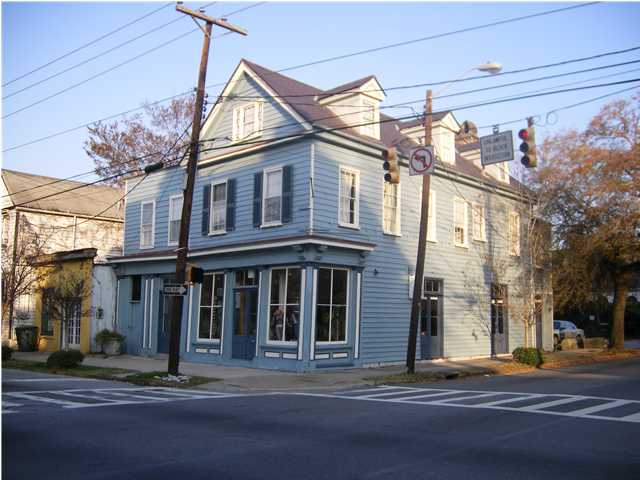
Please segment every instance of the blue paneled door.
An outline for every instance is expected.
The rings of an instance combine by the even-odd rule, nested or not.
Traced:
[[[232,358],[250,360],[254,358],[256,351],[256,325],[257,327],[258,289],[255,287],[246,287],[234,289],[234,322],[233,333]]]
[[[170,330],[171,320],[171,310],[173,301],[181,301],[182,297],[172,296],[166,296],[162,294],[162,290],[161,289],[159,295],[158,324],[158,334],[157,353],[169,353]]]
[[[443,327],[442,306],[442,296],[428,295],[426,299],[422,300],[420,311],[420,335],[421,359],[432,359],[441,358],[443,354],[443,340],[442,331]]]

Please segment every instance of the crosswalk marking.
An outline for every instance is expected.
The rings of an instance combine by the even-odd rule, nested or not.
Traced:
[[[192,390],[184,389],[178,390],[167,387],[140,387],[136,388],[126,387],[114,388],[75,389],[61,390],[41,390],[17,392],[3,392],[2,413],[18,413],[20,410],[5,410],[4,407],[21,407],[41,403],[58,405],[66,409],[90,408],[110,406],[155,403],[163,403],[190,400],[215,399],[244,396],[244,394]],[[16,403],[4,400],[5,398],[22,400],[26,403]]]
[[[353,400],[415,405],[497,410],[561,416],[576,418],[603,420],[632,423],[640,423],[640,401],[605,397],[547,393],[464,390],[382,386],[377,388],[378,394],[375,389],[343,391],[328,394],[318,393],[297,393],[297,395]],[[618,415],[622,412],[611,411],[618,407],[630,407],[626,415]],[[486,401],[463,403],[473,399],[486,399]],[[598,402],[598,404],[585,407],[585,403]],[[520,402],[526,402],[525,405],[517,406]],[[494,398],[506,396],[510,398]],[[576,405],[571,409],[572,404]]]

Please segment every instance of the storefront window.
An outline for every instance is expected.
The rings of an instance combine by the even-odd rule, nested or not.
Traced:
[[[224,300],[224,285],[225,279],[223,273],[217,273],[204,275],[201,291],[198,334],[198,338],[204,340],[219,340],[223,320],[222,316]]]
[[[273,341],[294,342],[298,340],[299,332],[301,285],[301,269],[297,268],[281,268],[271,270],[270,312],[269,331],[269,340]]]
[[[346,342],[347,312],[348,271],[340,269],[318,269],[318,275],[316,313],[316,341],[321,342]]]

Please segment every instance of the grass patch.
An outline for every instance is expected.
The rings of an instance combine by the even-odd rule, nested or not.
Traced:
[[[88,366],[82,365],[72,368],[49,367],[46,363],[31,361],[13,359],[2,362],[2,368],[24,370],[42,373],[80,377],[113,380],[121,380],[122,376],[132,372],[131,370],[116,368],[111,368]]]
[[[175,387],[178,388],[187,388],[219,380],[219,379],[210,378],[198,376],[189,376],[188,381],[182,382],[177,382],[167,381],[158,377],[165,377],[169,374],[165,371],[155,371],[151,372],[137,372],[126,376],[121,380],[138,385],[149,386]]]
[[[154,377],[163,377],[167,376],[167,372],[160,371],[150,372],[139,372],[132,370],[117,368],[98,367],[81,365],[74,368],[49,367],[46,363],[33,361],[19,360],[2,361],[2,368],[31,371],[41,373],[107,380],[131,383],[136,385],[147,386],[156,386],[182,388],[188,388],[207,383],[220,380],[218,379],[196,376],[191,376],[187,382],[180,383],[161,380]]]
[[[622,360],[640,357],[640,349],[626,349],[622,351],[618,351],[611,349],[600,349],[596,350],[584,349],[560,351],[545,354],[545,363],[539,368],[546,369],[553,369],[574,366],[591,364],[610,361]]]

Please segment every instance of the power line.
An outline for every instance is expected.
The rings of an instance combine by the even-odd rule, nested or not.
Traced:
[[[527,19],[593,5],[601,2],[590,2],[562,8],[551,10],[530,15],[522,16],[458,30],[448,32],[428,37],[424,37],[403,42],[396,44],[392,44],[352,53],[347,56],[360,55],[407,44],[420,42],[442,37],[503,24]],[[5,149],[3,152],[7,152],[42,141],[83,128],[97,122],[108,120],[140,110],[142,107],[137,107],[129,110],[71,128]],[[344,56],[338,56],[312,62],[289,67],[279,70],[276,73],[302,68],[311,65],[337,60],[343,58],[347,58]],[[181,97],[191,92],[189,89],[188,91],[156,101],[152,105]],[[226,85],[226,83],[217,83],[206,87],[211,88]],[[257,4],[234,12],[235,13],[260,5],[266,2],[261,2]]]
[[[2,83],[2,88],[38,71],[59,61],[104,39],[138,22],[172,5],[174,2],[170,2],[134,20],[103,35],[64,54],[42,65],[11,80],[3,84]]]
[[[452,31],[419,38],[363,50],[306,63],[292,67],[288,67],[277,71],[278,72],[288,71],[338,60],[398,47],[421,42],[428,41],[454,35],[493,27],[515,22],[581,8],[591,6],[602,2],[597,1],[593,2],[583,3],[566,7],[541,12],[497,21],[471,27],[468,27]]]
[[[65,88],[25,106],[11,112],[3,116],[2,119],[5,119],[38,105],[100,77],[130,63],[158,50],[187,36],[192,33],[199,30],[199,26],[173,38],[124,61]],[[249,9],[247,8],[258,6],[259,3],[239,10],[242,11]],[[233,12],[230,14],[226,14],[227,17],[238,12]],[[219,38],[225,35],[224,34],[214,37]],[[190,92],[185,92],[179,96],[181,96]]]
[[[91,174],[98,174],[98,168],[92,170],[74,175],[69,177],[58,179],[39,185],[3,195],[1,198],[10,197],[26,192],[63,182],[72,180],[76,178]],[[142,160],[162,154],[164,153],[160,151],[156,151],[141,156],[115,163],[116,166],[124,165]],[[174,146],[170,150],[176,147],[174,143]],[[190,123],[187,129],[190,128]],[[187,148],[187,146],[182,148]]]
[[[170,21],[162,24],[139,35],[101,52],[80,62],[42,79],[26,86],[20,89],[2,97],[5,100],[18,94],[50,80],[86,64],[98,58],[121,48],[155,32],[186,18],[181,16]],[[201,7],[205,8],[216,3],[217,2],[212,2]]]
[[[513,101],[571,92],[603,87],[617,85],[640,82],[640,77],[634,79],[626,80],[566,89],[556,90],[550,92],[546,92],[519,96],[511,98],[492,100],[449,108],[434,112],[430,115],[440,114],[456,110],[463,110]],[[316,133],[320,133],[338,131],[364,126],[394,122],[424,117],[424,114],[414,114],[408,116],[384,119],[376,122],[368,122],[337,127],[314,130],[286,135],[267,140],[257,140],[244,142],[240,142],[233,144],[234,147],[262,143],[266,145],[278,141],[311,135]],[[230,145],[206,148],[199,151],[203,152],[224,149],[228,149]],[[210,141],[207,139],[201,139],[199,143]]]
[[[393,122],[418,118],[425,116],[413,114],[407,116],[387,119],[371,122],[367,122],[330,128],[315,128],[310,131],[286,135],[266,140],[257,140],[235,143],[234,147],[258,144],[268,145],[278,141],[303,137],[318,133],[327,133],[365,126]],[[511,98],[493,100],[444,109],[436,112],[432,112],[431,115],[435,115],[448,112],[452,110],[461,110],[475,108],[513,101],[550,95],[603,87],[608,86],[640,82],[640,78],[634,79],[586,86],[527,95]],[[141,170],[135,169],[90,183],[84,184],[68,189],[50,194],[15,206],[16,207],[29,203],[61,194],[101,182],[110,180],[126,174]],[[200,153],[229,148],[228,144],[223,146],[200,149]],[[566,106],[556,110],[571,108],[587,101],[570,106]],[[203,143],[213,139],[203,139],[198,142]],[[593,98],[588,101],[594,101]]]

